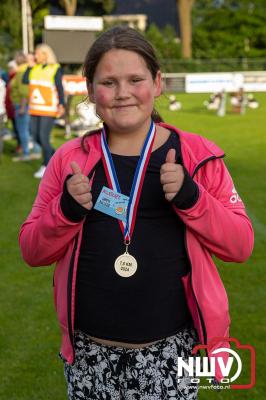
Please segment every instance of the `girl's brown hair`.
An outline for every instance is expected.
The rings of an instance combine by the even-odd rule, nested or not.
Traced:
[[[98,64],[105,53],[113,49],[121,49],[138,53],[144,59],[153,79],[155,79],[160,68],[155,52],[151,44],[136,30],[127,26],[116,26],[101,34],[98,38],[97,38],[89,50],[86,56],[83,68],[83,75],[86,79],[87,85],[93,82],[94,75]],[[155,122],[160,122],[162,119],[156,110],[153,110],[152,117]],[[93,131],[83,136],[82,144],[84,149],[84,141],[85,137],[99,131]]]
[[[145,61],[147,66],[154,80],[160,67],[156,57],[154,49],[151,45],[139,32],[132,28],[125,26],[116,26],[105,32],[98,37],[89,50],[85,59],[83,70],[83,75],[85,76],[88,83],[92,83],[95,71],[99,62],[105,53],[113,49],[121,49],[135,52],[142,56]]]

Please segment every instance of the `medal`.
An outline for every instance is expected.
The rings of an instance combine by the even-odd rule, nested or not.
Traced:
[[[122,277],[131,277],[137,270],[137,261],[132,255],[128,253],[128,249],[134,229],[138,205],[142,188],[147,167],[150,157],[155,136],[155,125],[153,121],[151,121],[150,127],[145,140],[135,172],[132,185],[127,208],[126,211],[126,220],[118,220],[124,239],[124,243],[126,247],[125,253],[116,258],[114,265],[116,273]],[[121,191],[110,151],[107,141],[104,126],[101,135],[102,159],[109,187],[118,193],[121,193]]]
[[[115,269],[116,273],[122,277],[130,277],[136,273],[137,269],[137,262],[135,258],[127,252],[128,245],[126,245],[126,249],[125,253],[119,256],[115,261]]]

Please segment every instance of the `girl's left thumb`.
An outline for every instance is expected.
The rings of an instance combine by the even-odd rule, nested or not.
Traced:
[[[172,148],[172,149],[169,150],[166,156],[166,163],[175,163],[176,161],[175,156],[176,158],[176,150]]]

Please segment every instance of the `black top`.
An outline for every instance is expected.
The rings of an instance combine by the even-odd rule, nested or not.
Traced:
[[[182,163],[178,135],[172,133],[164,145],[152,152],[148,166],[138,207],[135,227],[128,252],[135,257],[138,263],[138,270],[132,277],[122,278],[115,272],[114,265],[115,259],[125,251],[122,234],[117,220],[94,209],[88,212],[85,220],[79,258],[76,287],[76,313],[75,328],[97,337],[112,340],[135,343],[143,343],[163,338],[174,334],[179,330],[191,324],[191,317],[188,309],[181,278],[189,272],[189,266],[184,241],[184,225],[174,211],[171,204],[165,198],[160,179],[160,167],[164,162],[169,148],[176,148],[176,162]],[[129,196],[138,156],[128,156],[112,155],[122,193]],[[187,173],[180,194],[181,198],[174,199],[176,205],[180,204],[192,206],[197,201],[198,195],[197,186]],[[92,190],[93,202],[95,203],[103,186],[108,186],[102,162],[96,169]],[[73,208],[69,206],[76,201],[65,190],[61,202],[63,212],[69,219],[76,220],[82,216],[77,213],[73,216]],[[72,208],[72,216],[68,211]]]

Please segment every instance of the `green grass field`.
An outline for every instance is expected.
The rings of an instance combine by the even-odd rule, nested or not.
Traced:
[[[38,186],[38,181],[31,177],[40,164],[38,161],[26,163],[12,163],[11,158],[15,142],[5,142],[5,149],[0,164],[0,218],[1,222],[0,241],[0,400],[66,400],[66,393],[61,360],[57,356],[60,344],[60,335],[54,310],[52,281],[53,267],[30,269],[21,259],[17,240],[19,227],[30,211]],[[265,272],[266,220],[265,203],[266,117],[266,94],[256,95],[261,104],[258,110],[249,110],[242,116],[229,112],[224,118],[216,116],[214,112],[208,111],[201,105],[207,96],[203,94],[197,95],[179,94],[178,98],[183,104],[182,110],[178,112],[167,111],[167,98],[163,95],[157,102],[157,108],[166,121],[188,131],[199,133],[216,142],[226,153],[226,162],[234,179],[238,192],[244,200],[255,229],[256,241],[253,256],[244,264],[225,264],[219,261],[219,269],[229,296],[232,322],[231,329],[231,336],[238,338],[242,344],[250,344],[255,347],[257,355],[257,384],[252,390],[225,390],[220,392],[207,390],[200,390],[199,399],[226,399],[263,400],[265,393],[265,379],[263,375],[265,368]],[[53,140],[56,147],[64,142],[62,131],[54,130]]]

